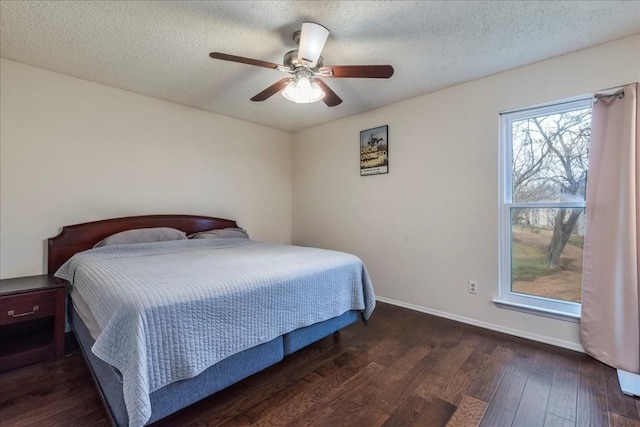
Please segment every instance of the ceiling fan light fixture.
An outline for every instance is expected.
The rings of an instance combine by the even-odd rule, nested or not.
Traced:
[[[316,67],[319,58],[329,35],[329,30],[323,26],[319,24],[311,22],[304,22],[302,25],[298,53],[298,62],[312,68]]]
[[[324,98],[325,93],[317,82],[305,76],[299,76],[301,77],[291,79],[283,91],[282,94],[286,99],[296,103],[313,103],[319,101]]]
[[[304,22],[300,31],[294,32],[293,39],[300,47],[296,50],[291,50],[284,55],[283,65],[265,61],[217,52],[210,52],[210,58],[241,63],[276,70],[287,73],[294,76],[281,79],[249,99],[255,102],[264,101],[279,92],[288,100],[297,103],[313,103],[321,100],[329,107],[334,107],[342,103],[342,99],[320,78],[390,78],[394,72],[392,65],[364,65],[324,66],[321,54],[329,34],[329,30],[320,24],[309,22]]]

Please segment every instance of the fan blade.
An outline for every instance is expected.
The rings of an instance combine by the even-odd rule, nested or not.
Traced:
[[[330,107],[336,106],[342,103],[342,99],[327,85],[321,80],[315,77],[314,81],[317,82],[322,89],[324,91],[325,95],[322,99],[325,104]]]
[[[394,71],[393,67],[390,65],[350,65],[348,66],[329,66],[321,67],[319,71],[322,77],[345,78],[389,78],[393,75]]]
[[[290,79],[291,78],[284,78],[272,85],[267,88],[253,97],[252,96],[251,101],[263,101],[267,99],[285,88]]]
[[[323,26],[319,24],[311,22],[304,22],[302,25],[297,59],[300,64],[303,64],[311,68],[315,67],[320,56],[329,34],[329,30]]]
[[[273,69],[279,69],[280,65],[273,63],[265,61],[258,60],[232,55],[222,53],[218,52],[212,52],[208,55],[212,58],[229,61],[241,63]]]

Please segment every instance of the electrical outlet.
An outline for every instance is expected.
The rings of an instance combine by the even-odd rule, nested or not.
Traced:
[[[473,294],[477,294],[478,288],[478,283],[475,281],[470,280],[469,282],[468,280],[468,292]]]

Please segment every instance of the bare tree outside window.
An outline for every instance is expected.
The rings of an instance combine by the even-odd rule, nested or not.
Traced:
[[[584,207],[591,123],[591,108],[583,109],[530,117],[512,122],[511,130],[512,190],[511,220],[512,224],[512,291],[558,299],[579,302],[581,290],[582,250],[584,234]]]

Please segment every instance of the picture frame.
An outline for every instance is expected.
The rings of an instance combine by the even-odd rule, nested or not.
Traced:
[[[388,125],[385,125],[361,131],[360,134],[360,175],[365,176],[383,174],[389,173],[389,157],[388,152],[389,148],[388,141]]]

